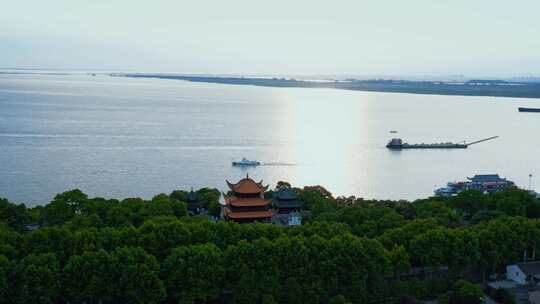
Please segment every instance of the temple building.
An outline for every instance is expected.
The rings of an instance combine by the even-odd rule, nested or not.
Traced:
[[[298,194],[288,187],[285,187],[278,190],[274,193],[273,204],[274,209],[278,211],[273,218],[273,223],[284,226],[294,226],[301,225],[302,221],[302,215],[301,213],[303,205],[303,202],[299,199]]]
[[[257,183],[247,176],[235,184],[226,181],[231,192],[228,195],[224,194],[225,203],[226,205],[223,212],[225,219],[237,222],[251,222],[258,221],[270,223],[273,214],[270,208],[271,201],[264,198],[264,192],[267,190],[268,186],[263,186],[261,181]]]
[[[303,206],[303,202],[298,198],[298,194],[289,188],[283,188],[274,194],[273,205],[277,212],[281,214],[287,214],[293,212],[300,212]]]
[[[186,200],[188,213],[191,215],[197,215],[206,213],[206,209],[203,202],[199,199],[199,197],[198,193],[193,191],[193,189],[191,189],[191,191],[186,195],[185,200]]]

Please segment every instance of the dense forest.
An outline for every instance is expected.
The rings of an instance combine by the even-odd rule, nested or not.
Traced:
[[[334,197],[321,186],[295,188],[305,204],[304,226],[284,227],[267,224],[240,224],[187,214],[184,191],[160,194],[149,200],[130,198],[122,200],[89,197],[78,189],[59,194],[47,205],[30,208],[0,198],[0,298],[2,303],[303,303],[415,303],[416,299],[439,299],[441,303],[478,303],[483,294],[480,284],[488,275],[502,271],[505,265],[533,255],[540,245],[540,202],[526,191],[514,189],[488,195],[469,190],[451,198],[432,198],[414,201],[379,201],[350,197]],[[219,214],[219,191],[205,188],[198,191],[212,215]]]

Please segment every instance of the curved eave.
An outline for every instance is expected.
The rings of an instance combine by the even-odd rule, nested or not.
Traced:
[[[280,208],[301,208],[303,207],[303,203],[298,201],[292,202],[280,202],[274,201],[273,204],[275,207]]]
[[[299,196],[297,192],[290,188],[282,188],[275,192],[274,195],[274,199],[277,200],[295,200],[299,199]]]
[[[227,204],[232,206],[239,207],[260,207],[269,205],[271,202],[270,200],[262,199],[239,199],[235,197],[227,197],[226,200]]]
[[[241,194],[258,194],[267,191],[269,185],[263,186],[262,184],[262,180],[258,183],[250,179],[246,178],[245,178],[234,184],[230,183],[227,179],[226,182],[231,191]],[[247,190],[241,188],[246,187],[253,188]],[[248,186],[243,185],[247,182],[253,185],[246,185]]]
[[[234,191],[234,187],[235,185],[231,183],[227,180],[226,181],[226,182],[231,191]]]
[[[267,218],[272,217],[273,213],[271,211],[243,212],[233,212],[226,208],[225,212],[225,216],[230,219],[252,219]]]

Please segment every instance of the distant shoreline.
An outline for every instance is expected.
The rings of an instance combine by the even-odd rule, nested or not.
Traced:
[[[350,90],[374,92],[406,93],[413,94],[436,95],[478,96],[497,97],[530,98],[540,98],[540,83],[516,82],[511,82],[500,80],[471,80],[464,82],[422,81],[398,80],[359,80],[353,79],[329,81],[322,81],[299,80],[287,78],[269,78],[235,77],[191,76],[157,74],[125,73],[127,74],[109,74],[113,76],[139,78],[151,78],[181,80],[195,82],[238,85],[248,85],[268,87],[303,88],[326,88]]]

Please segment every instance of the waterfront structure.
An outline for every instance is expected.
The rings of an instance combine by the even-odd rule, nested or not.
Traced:
[[[498,174],[484,174],[482,175],[476,175],[472,177],[467,177],[467,181],[449,182],[446,187],[443,187],[435,190],[435,194],[439,196],[450,196],[458,194],[460,192],[467,190],[477,190],[486,193],[495,192],[515,187],[515,183],[505,178],[501,178]]]
[[[493,185],[499,184],[503,184],[507,183],[507,179],[506,178],[502,178],[497,174],[483,174],[481,175],[476,175],[472,177],[467,177],[467,179],[476,184],[495,184]]]
[[[256,182],[247,176],[234,184],[226,181],[230,190],[229,194],[224,194],[225,203],[226,205],[223,211],[224,219],[237,222],[253,222],[258,221],[268,223],[270,222],[273,214],[270,208],[271,201],[264,198],[264,192],[268,189],[268,185],[263,187],[262,181]]]

